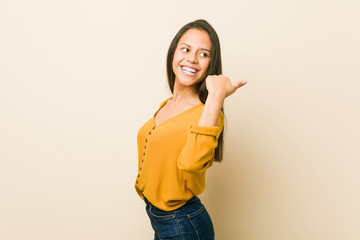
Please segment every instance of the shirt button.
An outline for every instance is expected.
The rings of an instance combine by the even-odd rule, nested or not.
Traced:
[[[155,126],[152,128],[155,129]]]
[[[145,152],[143,154],[145,157]]]
[[[142,169],[142,167],[140,167],[140,172]]]
[[[138,181],[136,181],[136,184],[138,184]]]
[[[151,132],[151,130],[149,133],[150,136]]]
[[[138,174],[137,177],[140,177],[140,174]]]
[[[147,142],[149,140],[146,139],[145,141]]]
[[[142,159],[142,162],[144,162],[144,159]]]
[[[146,144],[144,148],[146,149]]]

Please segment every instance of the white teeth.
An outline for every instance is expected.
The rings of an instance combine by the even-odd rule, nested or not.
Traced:
[[[195,72],[196,74],[196,70],[186,67],[182,67],[182,70],[186,72],[194,74]]]

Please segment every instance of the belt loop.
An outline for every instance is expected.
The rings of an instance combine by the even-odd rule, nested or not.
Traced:
[[[150,203],[144,195],[142,194],[144,200],[147,205],[150,205]]]
[[[195,202],[196,201],[200,199],[198,198],[195,194],[192,198],[187,201],[187,203]]]

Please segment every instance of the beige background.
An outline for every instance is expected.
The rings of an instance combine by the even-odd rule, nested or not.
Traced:
[[[360,48],[359,17],[360,5],[358,1],[290,1],[286,0],[232,1],[95,1],[78,0],[56,1],[0,0],[0,239],[9,240],[72,240],[152,239],[152,230],[141,200],[133,189],[137,173],[136,134],[141,125],[150,118],[161,102],[170,95],[165,79],[165,57],[170,41],[179,28],[188,22],[200,18],[206,18],[217,30],[222,44],[224,73],[234,80],[248,79],[248,84],[225,102],[227,121],[224,163],[214,165],[207,173],[207,188],[201,198],[213,218],[217,239],[224,240],[351,240],[360,239],[360,181],[359,126]]]

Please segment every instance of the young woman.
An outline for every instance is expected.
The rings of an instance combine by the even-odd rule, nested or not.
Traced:
[[[182,27],[171,42],[168,52],[167,61],[167,67],[168,83],[173,96],[162,102],[152,118],[141,127],[137,135],[138,153],[138,174],[136,179],[135,188],[140,197],[146,202],[146,210],[155,233],[155,239],[204,240],[214,240],[214,229],[210,216],[198,197],[205,189],[205,172],[216,161],[220,162],[222,158],[222,152],[224,117],[222,110],[224,99],[235,92],[238,88],[246,84],[246,81],[240,81],[233,85],[227,77],[221,75],[222,71],[219,39],[215,31],[206,20],[197,20]]]

